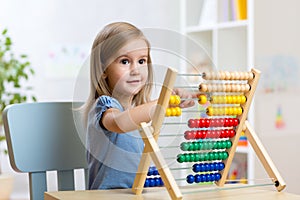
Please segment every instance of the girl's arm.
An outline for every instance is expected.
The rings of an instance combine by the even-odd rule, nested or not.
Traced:
[[[103,115],[102,118],[102,123],[105,128],[110,131],[118,133],[125,133],[134,130],[138,129],[140,125],[140,123],[144,122],[148,122],[151,121],[155,108],[157,101],[153,101],[128,109],[122,112],[120,110],[113,108],[108,109]]]

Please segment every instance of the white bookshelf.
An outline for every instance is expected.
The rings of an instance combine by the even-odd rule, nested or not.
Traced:
[[[207,61],[202,61],[203,57],[211,59],[212,63],[216,70],[241,71],[247,71],[254,66],[254,54],[253,39],[254,35],[253,26],[253,0],[247,0],[247,19],[241,20],[233,20],[231,17],[226,20],[222,17],[224,4],[231,2],[231,0],[185,0],[181,0],[180,4],[181,10],[181,32],[200,46],[203,47],[205,56],[199,54],[199,61],[195,60],[195,55],[190,55],[192,50],[189,51],[189,47],[183,46],[186,50],[186,57],[194,57],[190,59],[193,64],[197,65],[197,63],[207,63]],[[253,183],[254,177],[254,154],[252,149],[248,143],[248,147],[238,147],[236,153],[239,154],[238,157],[244,156],[247,163],[247,170],[246,177],[249,183]],[[255,112],[251,109],[249,113],[248,119],[253,126],[254,121],[253,118]],[[186,72],[189,67],[183,63],[182,64],[181,71]],[[210,19],[205,24],[204,19],[200,19],[203,15]],[[204,4],[210,1],[211,8],[207,8]],[[203,11],[204,8],[209,9],[208,11]],[[211,13],[211,16],[207,16],[207,13]]]

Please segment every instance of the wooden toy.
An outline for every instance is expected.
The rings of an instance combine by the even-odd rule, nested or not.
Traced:
[[[193,173],[186,176],[186,181],[188,184],[199,183],[214,183],[218,186],[224,186],[229,172],[230,167],[238,145],[241,134],[245,135],[273,182],[277,190],[280,191],[284,189],[286,185],[253,129],[247,120],[248,113],[260,76],[260,71],[253,69],[249,72],[227,72],[219,71],[206,72],[200,75],[207,81],[199,85],[200,94],[196,100],[200,105],[208,105],[205,111],[206,117],[186,119],[186,124],[188,128],[181,136],[186,140],[177,147],[182,151],[176,158],[178,163],[191,164]],[[151,123],[142,123],[140,133],[143,138],[145,145],[144,150],[132,189],[135,194],[141,194],[144,187],[164,185],[172,199],[182,199],[182,194],[163,156],[157,143],[164,117],[177,117],[186,112],[178,107],[180,103],[180,97],[171,95],[177,74],[174,69],[168,69],[165,79],[158,101],[158,105],[154,114],[154,118]],[[149,167],[151,159],[157,168]],[[150,178],[152,174],[161,175],[159,177]]]

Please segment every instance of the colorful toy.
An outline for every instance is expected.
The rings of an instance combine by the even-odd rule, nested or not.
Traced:
[[[182,152],[178,154],[176,159],[179,164],[183,163],[186,165],[192,164],[192,169],[193,173],[187,175],[185,179],[188,184],[195,184],[211,182],[218,186],[222,186],[226,183],[232,161],[242,133],[245,135],[271,178],[278,191],[283,190],[286,185],[254,131],[246,119],[252,99],[258,83],[260,72],[254,68],[249,72],[206,72],[200,75],[207,81],[199,85],[199,91],[202,93],[198,96],[197,101],[200,105],[209,104],[205,109],[207,118],[194,118],[186,119],[186,124],[188,129],[184,131],[182,137],[185,141],[178,146]],[[172,96],[171,93],[177,74],[174,70],[168,69],[158,102],[159,106],[155,109],[154,118],[151,124],[142,123],[140,132],[143,138],[145,145],[144,151],[132,189],[135,194],[141,194],[144,186],[151,185],[144,181],[147,180],[147,170],[150,164],[151,157],[156,166],[163,182],[172,199],[182,199],[182,195],[178,186],[163,156],[157,143],[158,136],[165,117],[180,116],[184,111],[175,110],[181,102],[179,96]]]

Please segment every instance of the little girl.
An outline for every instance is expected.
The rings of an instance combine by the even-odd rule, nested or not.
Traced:
[[[87,101],[84,106],[85,118],[87,126],[87,147],[88,149],[87,158],[89,170],[89,189],[101,189],[130,188],[132,186],[144,146],[143,142],[139,134],[138,130],[140,122],[150,122],[157,102],[157,100],[151,101],[150,98],[152,86],[153,73],[150,54],[150,46],[149,42],[138,28],[128,23],[121,22],[117,22],[108,25],[99,33],[93,43],[90,64],[90,93]],[[186,101],[181,103],[181,107],[193,106],[193,101]],[[180,90],[174,90],[174,92],[183,97],[188,95]]]

